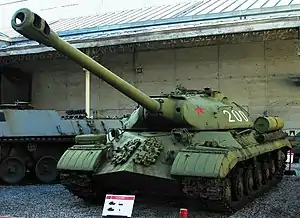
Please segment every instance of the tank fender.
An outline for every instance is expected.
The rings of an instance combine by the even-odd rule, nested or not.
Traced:
[[[190,176],[212,177],[216,178],[217,177],[225,177],[230,170],[234,167],[237,162],[237,158],[233,152],[221,151],[220,150],[212,151],[207,150],[205,151],[189,151],[185,150],[179,152],[176,157],[172,165],[171,170],[171,175]]]
[[[105,158],[107,151],[108,147],[98,147],[91,148],[90,149],[88,145],[86,145],[80,149],[76,146],[69,148],[61,157],[57,164],[57,169],[60,170],[72,170],[89,171],[93,171],[98,167],[101,162],[102,159]]]
[[[233,148],[238,149],[242,149],[241,143],[240,145],[237,140],[233,137],[231,133],[226,131],[227,132],[204,131],[206,132],[199,132],[194,135],[192,139],[192,144],[196,146],[200,145],[201,146],[207,143],[208,142],[214,142],[215,146],[216,146],[219,148],[224,148],[228,149]]]
[[[222,178],[226,177],[230,170],[239,162],[259,155],[268,152],[284,147],[289,147],[289,143],[287,139],[276,140],[276,141],[245,148],[243,149],[223,149],[203,147],[198,149],[184,149],[178,152],[172,165],[170,172],[172,176],[194,176],[216,178]]]

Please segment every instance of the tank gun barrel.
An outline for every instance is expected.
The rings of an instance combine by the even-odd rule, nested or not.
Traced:
[[[52,47],[66,56],[77,63],[84,68],[88,70],[92,73],[98,77],[102,79],[122,93],[148,110],[152,112],[158,112],[160,109],[160,103],[147,95],[127,82],[122,79],[87,55],[60,38],[50,27],[47,22],[38,15],[30,10],[26,8],[22,8],[15,12],[11,20],[11,25],[13,29],[28,39],[36,41],[49,47]]]

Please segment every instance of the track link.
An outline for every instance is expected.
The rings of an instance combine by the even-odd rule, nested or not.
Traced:
[[[75,172],[61,171],[60,173],[60,177],[61,183],[69,192],[78,197],[86,201],[93,202],[97,200],[97,195],[95,191],[93,189],[92,180],[92,176],[93,175],[82,172]]]
[[[251,194],[245,195],[237,201],[232,200],[232,183],[230,178],[218,179],[212,179],[192,177],[186,177],[182,179],[182,191],[188,199],[192,201],[192,205],[200,209],[208,211],[217,212],[233,213],[239,210],[259,197],[262,196],[275,186],[282,180],[286,165],[287,164],[283,163],[282,164],[273,177],[267,183],[257,190],[254,190]],[[193,205],[196,203],[192,200],[196,201],[197,205]]]

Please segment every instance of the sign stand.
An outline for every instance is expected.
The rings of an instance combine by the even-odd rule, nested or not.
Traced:
[[[287,152],[287,158],[286,162],[290,163],[289,164],[289,169],[284,172],[284,175],[296,175],[296,171],[294,170],[292,170],[292,166],[294,154],[292,151],[292,148],[291,150]]]
[[[112,217],[116,218],[125,217],[131,217],[132,215],[135,198],[135,196],[133,195],[117,195],[107,194],[105,198],[104,206],[102,212],[102,217]]]

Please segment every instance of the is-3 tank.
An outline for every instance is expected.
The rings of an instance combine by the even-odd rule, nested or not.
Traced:
[[[35,109],[26,102],[17,102],[14,104],[4,104],[0,105],[0,181],[9,184],[19,184],[32,179],[32,177],[37,179],[41,182],[46,183],[50,183],[55,182],[58,174],[56,165],[59,159],[64,152],[75,143],[75,135],[86,134],[105,133],[111,128],[121,128],[122,124],[121,119],[110,118],[106,119],[87,119],[82,110],[72,110],[66,111],[66,116],[61,116],[57,110],[43,110]]]
[[[29,39],[54,48],[94,74],[140,105],[129,117],[122,130],[112,130],[108,137],[104,134],[94,134],[77,136],[75,145],[68,149],[59,160],[57,167],[61,173],[61,181],[69,191],[86,200],[93,199],[104,193],[129,193],[133,192],[137,194],[177,196],[200,201],[199,207],[217,211],[232,211],[246,204],[248,200],[267,190],[281,179],[285,168],[286,153],[290,146],[289,142],[286,138],[287,134],[282,131],[283,121],[277,117],[260,117],[253,122],[248,113],[241,106],[218,91],[214,91],[210,89],[190,90],[178,85],[173,93],[155,96],[148,96],[60,38],[41,17],[27,9],[19,9],[12,18],[12,27],[18,32]]]

